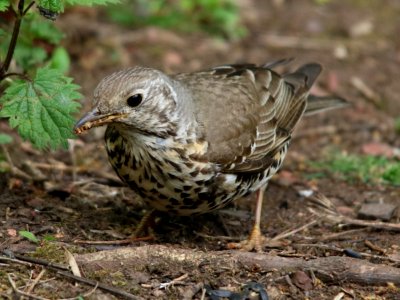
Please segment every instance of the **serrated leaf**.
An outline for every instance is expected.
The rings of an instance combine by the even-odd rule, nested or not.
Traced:
[[[57,47],[53,52],[52,57],[51,57],[49,66],[54,69],[56,69],[60,71],[64,74],[68,72],[71,64],[69,55],[67,51],[64,47]]]
[[[67,138],[74,138],[72,130],[75,121],[71,114],[76,111],[81,106],[76,100],[81,98],[81,94],[76,90],[80,87],[72,83],[72,79],[63,75],[60,71],[46,67],[38,69],[35,77],[33,81],[16,80],[5,90],[4,95],[0,100],[4,107],[0,112],[0,117],[8,117],[10,126],[18,129],[19,133],[23,139],[27,139],[31,141],[33,145],[40,149],[47,147],[54,149],[61,145],[65,148],[68,146]]]
[[[10,5],[10,1],[8,0],[0,0],[0,12],[2,11],[6,11],[9,5]]]
[[[12,138],[10,135],[0,133],[0,145],[5,144],[7,144],[11,143],[13,139]]]
[[[32,232],[26,231],[19,231],[19,235],[27,239],[32,242],[37,243],[41,242],[40,241]]]
[[[59,14],[60,13],[64,11],[64,5],[62,0],[39,0],[38,3],[38,8],[41,15],[51,20],[55,20],[56,18]]]
[[[85,6],[102,5],[113,4],[120,3],[120,0],[66,0],[64,1],[70,5],[80,5]]]

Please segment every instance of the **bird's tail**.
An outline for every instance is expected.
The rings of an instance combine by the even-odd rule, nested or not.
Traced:
[[[307,104],[305,112],[305,115],[310,115],[321,112],[327,110],[339,108],[348,106],[349,102],[346,100],[338,96],[319,96],[309,95],[307,100]]]

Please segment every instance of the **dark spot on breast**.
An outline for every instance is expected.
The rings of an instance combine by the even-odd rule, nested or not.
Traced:
[[[214,180],[214,178],[210,178],[212,179],[209,179],[205,181],[204,180],[204,185],[209,186],[213,184]]]
[[[205,192],[202,192],[198,194],[199,201],[200,200],[207,200],[211,198],[209,193]]]
[[[150,181],[153,183],[157,183],[158,182],[156,178],[152,175],[150,177]]]
[[[171,173],[168,173],[168,177],[171,179],[173,179],[177,180],[181,182],[183,182],[183,180],[177,176]]]
[[[185,163],[186,167],[191,168],[195,165],[194,164],[190,162],[186,161]]]
[[[150,176],[149,172],[147,168],[144,168],[144,179],[148,181],[150,180]]]
[[[186,205],[192,205],[192,204],[194,201],[190,198],[184,198],[183,200],[183,204]]]
[[[207,200],[207,202],[209,206],[214,204],[216,202],[216,198],[214,197],[209,197]]]
[[[197,187],[193,189],[193,191],[195,194],[199,193],[202,189],[202,187]]]
[[[139,193],[139,196],[143,197],[141,198],[146,198],[146,196],[142,189],[139,188],[135,190],[138,195]]]
[[[203,174],[208,174],[212,171],[208,168],[204,168],[200,170],[200,173]]]
[[[168,200],[170,204],[175,206],[180,204],[180,203],[177,199],[173,198],[169,198]]]
[[[158,196],[158,198],[163,200],[167,200],[169,198],[167,196],[161,193],[159,193]]]
[[[180,193],[181,198],[187,198],[191,196],[189,193],[181,192],[183,193]]]
[[[106,135],[105,134],[106,140],[107,140],[111,143],[114,144],[120,135],[119,134],[116,130],[107,130]]]
[[[274,159],[271,165],[273,169],[274,168],[277,168],[279,164],[279,161],[275,159]]]
[[[127,168],[130,160],[130,156],[129,153],[125,153],[124,162],[124,164]]]
[[[121,169],[122,165],[122,163],[119,159],[119,161],[115,162],[117,161],[114,161],[114,165],[117,170]]]
[[[190,191],[192,188],[192,186],[188,185],[184,185],[183,188],[184,191]]]
[[[183,149],[177,148],[173,148],[174,151],[179,155],[182,160],[185,160],[185,151]]]
[[[155,197],[151,195],[147,195],[146,198],[151,201],[156,201],[159,200]]]
[[[160,166],[159,164],[154,165],[156,166],[157,171],[161,174],[165,173],[164,172]]]
[[[172,161],[168,161],[169,164],[172,165],[177,172],[180,173],[182,172],[182,169],[179,164],[176,163]]]
[[[133,157],[130,168],[133,170],[137,170],[138,166],[138,165],[134,158]]]
[[[107,148],[107,152],[110,158],[115,158],[117,156],[117,152],[113,149],[109,148]]]
[[[139,189],[135,181],[129,181],[127,182],[128,184],[132,189],[136,191],[136,190],[140,190]]]
[[[192,177],[196,177],[199,173],[199,170],[197,169],[189,173]]]

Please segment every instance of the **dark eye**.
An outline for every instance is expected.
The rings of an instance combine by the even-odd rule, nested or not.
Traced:
[[[134,95],[133,95],[129,97],[128,96],[127,102],[128,106],[132,107],[136,107],[141,103],[143,98],[142,94],[136,94]]]

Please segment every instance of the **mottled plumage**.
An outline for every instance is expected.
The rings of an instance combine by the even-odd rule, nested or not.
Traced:
[[[263,188],[280,167],[286,154],[293,130],[306,110],[309,90],[321,71],[320,65],[313,63],[304,65],[293,73],[280,75],[270,68],[286,61],[280,61],[268,65],[258,66],[248,64],[220,66],[209,70],[168,76],[154,69],[137,67],[117,72],[107,77],[100,82],[94,93],[93,110],[78,122],[75,129],[77,133],[108,123],[105,139],[110,162],[117,174],[153,208],[179,215],[188,215],[208,212],[221,207],[246,194]],[[338,98],[314,98],[310,98],[310,113],[341,105],[345,102]]]

